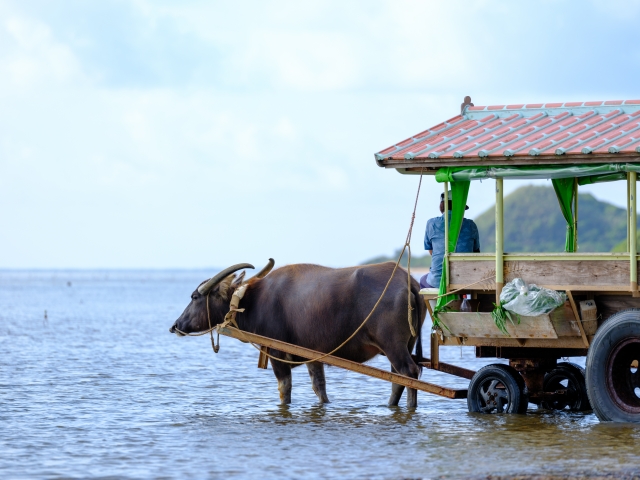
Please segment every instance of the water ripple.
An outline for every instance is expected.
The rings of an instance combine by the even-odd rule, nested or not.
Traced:
[[[251,347],[223,337],[221,353],[213,355],[207,338],[179,339],[168,333],[168,327],[183,309],[193,288],[208,275],[204,272],[5,272],[0,272],[0,426],[0,475],[4,478],[116,477],[121,478],[245,477],[282,478],[413,478],[506,476],[518,474],[561,475],[578,472],[596,474],[631,471],[639,465],[640,428],[632,425],[600,424],[592,414],[559,414],[531,409],[527,415],[486,416],[467,413],[465,400],[450,400],[420,393],[418,410],[386,407],[389,384],[333,368],[327,368],[328,394],[333,403],[319,406],[304,368],[294,369],[293,405],[280,407],[273,372],[257,369],[257,352]],[[482,365],[471,349],[443,349],[443,360],[474,369]],[[466,388],[467,381],[427,371],[423,377],[453,387]],[[383,357],[371,364],[388,369]]]

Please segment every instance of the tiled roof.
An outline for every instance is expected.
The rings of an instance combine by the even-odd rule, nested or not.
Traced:
[[[464,109],[463,113],[375,154],[375,158],[380,166],[400,168],[414,166],[483,165],[534,163],[587,163],[615,161],[611,157],[634,157],[623,161],[640,161],[640,100],[603,101],[483,106],[471,106]]]

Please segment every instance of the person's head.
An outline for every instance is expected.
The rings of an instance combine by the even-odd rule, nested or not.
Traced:
[[[442,201],[441,199],[439,208],[441,213],[444,213],[445,209],[445,203],[443,199]],[[452,202],[450,199],[448,202],[448,210],[452,210]]]
[[[439,208],[441,213],[444,213],[445,209],[445,205],[444,196],[445,196],[444,192],[440,194],[440,204]],[[449,189],[448,194],[448,210],[452,210],[452,193]],[[465,210],[469,209],[468,204],[466,207],[465,205]]]

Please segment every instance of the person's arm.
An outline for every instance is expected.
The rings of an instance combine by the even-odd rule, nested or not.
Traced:
[[[431,220],[429,220],[426,225],[424,241],[424,247],[432,256],[433,248],[431,238],[432,236],[430,231],[431,229]]]
[[[480,253],[480,248],[479,233],[477,227],[477,226],[474,221],[473,223],[474,231],[474,238],[473,253]]]

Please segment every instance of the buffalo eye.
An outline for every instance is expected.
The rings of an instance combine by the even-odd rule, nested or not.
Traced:
[[[196,293],[194,293],[191,295],[191,299],[195,301],[196,299],[197,301],[198,295],[197,293]]]

